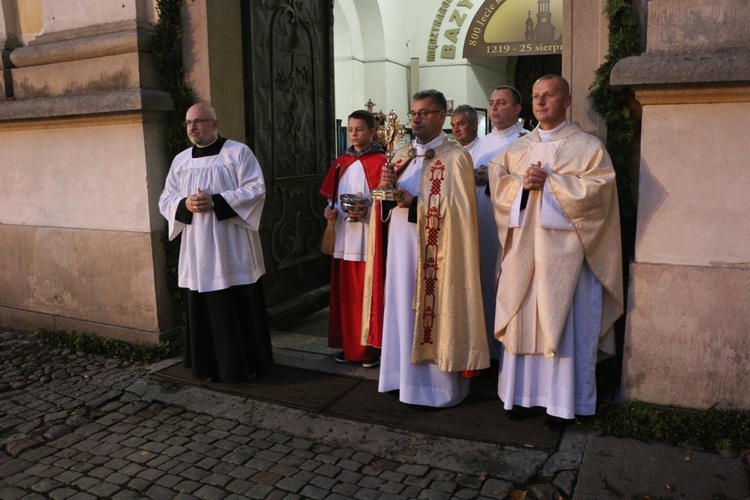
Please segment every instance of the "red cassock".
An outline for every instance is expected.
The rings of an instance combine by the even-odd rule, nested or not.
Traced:
[[[364,283],[365,261],[351,261],[333,257],[331,264],[331,274],[328,347],[343,349],[346,361],[364,361],[379,357],[379,349],[371,346],[364,346],[361,342],[362,303]],[[358,157],[348,154],[342,155],[334,161],[320,189],[320,194],[331,200],[334,196],[335,172],[337,164],[339,167],[339,179],[343,175],[347,168],[359,160],[362,164],[369,189],[373,189],[379,185],[383,167],[386,161],[384,153],[370,153]]]

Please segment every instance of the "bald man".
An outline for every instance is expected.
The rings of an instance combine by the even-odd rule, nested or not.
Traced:
[[[576,416],[594,415],[596,408],[596,360],[615,353],[614,322],[623,312],[624,299],[618,201],[615,174],[609,155],[600,140],[565,118],[571,99],[568,82],[559,75],[546,75],[533,85],[533,112],[540,124],[533,132],[515,141],[489,164],[492,199],[502,249],[495,315],[495,336],[503,343],[504,351],[498,379],[498,393],[511,419],[529,416],[529,409],[544,408],[548,416],[546,426],[560,428]]]
[[[248,146],[219,136],[217,114],[207,103],[197,103],[187,111],[185,125],[188,137],[194,146],[178,154],[173,160],[159,203],[160,212],[168,220],[169,240],[181,236],[178,285],[186,293],[187,325],[185,334],[184,363],[196,379],[218,382],[247,382],[269,367],[273,360],[262,285],[258,282],[265,270],[258,231],[265,198],[264,178],[258,161]]]

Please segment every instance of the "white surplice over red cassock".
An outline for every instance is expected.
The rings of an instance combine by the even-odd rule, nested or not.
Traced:
[[[527,407],[544,406],[550,415],[566,418],[594,413],[596,400],[595,367],[598,351],[608,356],[615,353],[614,322],[623,312],[622,264],[618,201],[614,170],[610,159],[600,140],[566,121],[549,140],[543,142],[538,129],[513,143],[490,163],[491,192],[502,250],[501,272],[498,284],[495,321],[496,337],[503,343],[505,350],[498,382],[499,395],[509,410],[514,404]],[[530,190],[526,206],[522,206],[522,178],[529,165],[540,161],[548,176],[543,190]]]
[[[406,403],[440,407],[456,405],[468,394],[469,384],[464,372],[486,368],[490,364],[484,325],[478,267],[478,239],[472,163],[469,154],[460,146],[441,134],[426,145],[412,143],[396,151],[394,167],[400,173],[398,185],[416,196],[416,220],[410,221],[408,208],[383,209],[381,202],[375,202],[371,216],[371,236],[369,240],[363,318],[363,340],[373,345],[382,345],[379,391],[400,390],[400,400]],[[382,340],[376,336],[378,322],[382,322]],[[409,161],[408,152],[413,147],[416,151],[416,157]],[[431,148],[435,156],[429,159],[423,156]]]
[[[340,207],[340,194],[358,194],[368,197],[372,189],[380,183],[382,169],[386,161],[382,147],[375,144],[360,153],[351,148],[335,160],[327,175],[319,193],[334,203],[336,210],[334,255],[331,264],[331,274],[328,347],[342,349],[346,360],[356,362],[370,360],[379,357],[379,350],[373,347],[362,345],[361,340],[362,302],[364,286],[365,261],[369,228],[369,217],[359,222],[345,222],[346,215]],[[338,185],[334,187],[338,174]]]

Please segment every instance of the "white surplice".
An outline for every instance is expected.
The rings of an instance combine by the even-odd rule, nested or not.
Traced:
[[[469,153],[473,158],[473,154],[479,143],[480,139],[480,137],[475,137],[475,139],[470,143],[464,146],[463,146]]]
[[[435,407],[447,407],[459,404],[469,393],[471,380],[456,372],[442,372],[435,363],[421,364],[412,364],[411,359],[416,312],[413,308],[418,256],[417,225],[408,221],[408,209],[395,207],[390,213],[385,285],[385,304],[379,385],[379,392],[399,390],[399,400],[404,403]],[[421,157],[416,157],[399,178],[398,186],[405,189],[414,196],[418,193],[423,162]],[[423,155],[426,150],[439,146],[446,137],[441,133],[436,139],[425,145],[413,143],[418,155]]]
[[[594,415],[596,408],[596,387],[595,374],[601,315],[602,287],[584,261],[574,297],[573,305],[568,315],[559,347],[555,357],[545,357],[541,355],[513,355],[504,350],[501,370],[498,377],[498,395],[507,411],[515,405],[529,408],[538,406],[544,407],[549,415],[572,420],[577,415]],[[532,306],[524,302],[523,310],[533,311],[536,305],[535,301]],[[535,292],[531,289],[528,297],[533,297]]]
[[[481,283],[485,317],[491,359],[502,359],[502,344],[494,338],[494,322],[496,295],[497,267],[501,249],[499,243],[491,197],[487,194],[485,186],[476,186],[477,207],[479,226]],[[528,132],[517,122],[512,126],[504,130],[494,130],[490,133],[480,138],[471,152],[475,170],[483,165],[488,165],[490,160],[497,156],[513,141]]]
[[[370,191],[365,174],[364,167],[359,159],[349,165],[339,179],[338,192],[338,197],[334,205],[338,212],[335,224],[335,233],[334,258],[352,261],[364,262],[366,257],[369,217],[364,217],[358,222],[345,222],[347,216],[340,206],[340,195],[345,194],[361,195],[369,198]]]
[[[166,180],[165,188],[159,200],[159,209],[168,222],[170,241],[182,233],[179,268],[178,286],[202,293],[221,290],[234,286],[255,283],[265,272],[262,250],[258,231],[265,199],[265,184],[261,168],[253,152],[244,144],[228,139],[217,155],[192,158],[192,148],[186,149],[175,157]],[[193,214],[192,224],[184,224],[174,218],[181,200],[195,193],[199,189],[209,194],[219,194],[238,215],[220,222],[213,211]]]

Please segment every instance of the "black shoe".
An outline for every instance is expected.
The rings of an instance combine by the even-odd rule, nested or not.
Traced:
[[[543,426],[546,430],[555,431],[563,431],[572,420],[565,419],[548,415],[545,419]]]
[[[334,359],[337,363],[345,364],[343,363],[349,363],[349,361],[344,357],[344,353],[342,350],[342,352],[336,355]]]
[[[249,375],[248,376],[246,381],[249,382],[250,382],[256,379],[256,373],[252,373]]]
[[[535,408],[529,408],[514,406],[512,410],[508,410],[505,415],[505,417],[513,421],[523,421],[536,416],[540,414],[539,409]]]
[[[380,364],[380,358],[373,358],[375,359],[366,360],[362,362],[362,366],[365,368],[371,368],[378,367]]]

